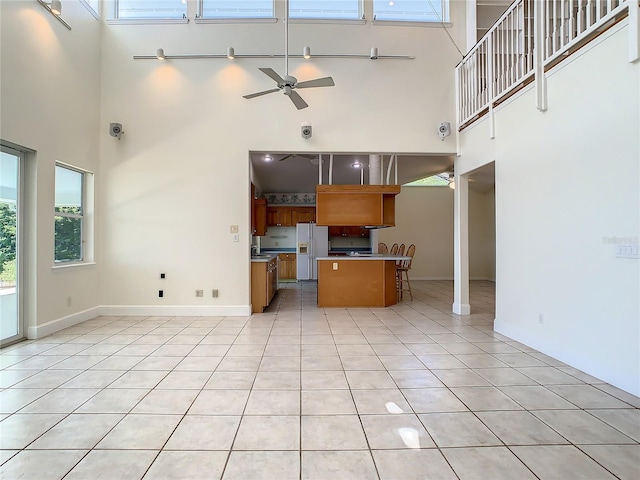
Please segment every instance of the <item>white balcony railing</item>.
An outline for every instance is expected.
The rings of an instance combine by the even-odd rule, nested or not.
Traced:
[[[495,105],[514,91],[530,81],[587,41],[608,24],[623,15],[631,4],[637,7],[637,0],[517,0],[508,8],[493,26],[469,52],[456,68],[457,92],[457,125],[460,130],[485,113],[490,112]]]

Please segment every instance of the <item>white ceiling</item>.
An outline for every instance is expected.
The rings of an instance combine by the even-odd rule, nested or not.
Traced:
[[[318,154],[305,153],[291,156],[283,161],[279,161],[290,153],[277,153],[269,152],[273,160],[269,162],[264,161],[264,157],[268,152],[252,152],[251,158],[257,183],[263,192],[274,193],[315,193],[315,187],[319,182]],[[398,155],[398,184],[403,184],[432,175],[453,170],[453,156]],[[351,166],[357,160],[363,165],[364,175],[364,184],[369,183],[369,154],[334,154],[332,184],[360,184],[360,170]],[[328,184],[329,154],[323,154],[323,179],[321,183]],[[385,184],[390,155],[383,155]],[[391,183],[395,183],[395,171],[392,167]]]
[[[268,152],[251,152],[251,158],[257,185],[262,193],[313,193],[319,181],[318,154],[303,153],[297,154],[269,152],[272,159],[269,163],[263,159]],[[398,155],[398,184],[403,184],[433,175],[453,171],[453,156],[429,155]],[[368,154],[334,154],[333,173],[333,184],[360,184],[360,170],[351,166],[357,160],[364,166],[364,184],[369,183]],[[495,187],[495,164],[491,163],[469,174],[471,188],[480,192],[486,192]],[[328,184],[329,154],[323,154],[323,168],[322,183]],[[390,155],[383,155],[385,184]],[[392,167],[391,183],[395,183],[395,172]],[[280,160],[288,156],[284,161]]]

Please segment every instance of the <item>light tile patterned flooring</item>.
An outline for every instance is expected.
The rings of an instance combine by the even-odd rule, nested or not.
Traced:
[[[0,350],[0,477],[32,479],[251,479],[505,479],[640,478],[640,399],[492,331],[495,286],[488,282],[471,282],[472,316],[451,315],[452,282],[413,281],[415,299],[386,309],[316,309],[314,284],[285,284],[266,313],[248,318],[161,317],[99,317],[37,341],[25,342]]]

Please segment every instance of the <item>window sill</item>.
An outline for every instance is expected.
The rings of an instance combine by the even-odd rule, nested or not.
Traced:
[[[440,28],[444,27],[446,28],[450,28],[454,25],[450,22],[438,22],[440,21],[432,22],[409,21],[387,20],[379,20],[375,19],[370,22],[374,25],[389,26],[404,26],[415,27]]]
[[[110,19],[105,21],[109,25],[145,25],[168,24],[189,24],[189,18],[171,19],[144,19]]]
[[[61,270],[60,271],[71,269],[81,268],[88,267],[92,267],[96,265],[96,262],[90,261],[92,262],[78,262],[72,263],[56,264],[52,266],[52,270],[55,271]]]
[[[195,18],[193,23],[200,24],[239,24],[244,23],[248,24],[257,23],[276,23],[279,19],[271,17],[269,18]]]
[[[363,19],[342,19],[338,18],[332,19],[325,19],[303,18],[289,18],[289,23],[294,24],[338,24],[361,25],[365,25],[367,22]]]

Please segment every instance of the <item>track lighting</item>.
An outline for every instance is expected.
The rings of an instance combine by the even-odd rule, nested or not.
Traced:
[[[351,166],[354,168],[358,169],[362,168],[362,165],[357,159]]]
[[[162,48],[158,48],[156,54],[156,58],[159,60],[165,60],[166,58],[164,51]]]
[[[49,3],[43,0],[38,0],[36,1],[69,30],[71,30],[71,26],[68,24],[61,18],[62,8],[61,0],[53,0]]]
[[[218,54],[179,54],[161,58],[157,55],[134,55],[133,59],[138,60],[173,59],[234,59],[257,58],[267,59],[284,58],[284,54],[246,54],[236,55],[233,47],[228,47],[226,53]],[[378,60],[382,59],[397,60],[412,60],[416,57],[408,55],[378,55],[378,47],[373,47],[369,54],[314,54],[313,58],[345,58]],[[309,46],[305,46],[301,55],[288,55],[289,58],[302,58],[307,59],[311,58],[311,51]],[[48,5],[41,0],[37,0],[43,5],[49,10]],[[61,21],[60,17],[55,16]]]
[[[50,5],[50,9],[53,14],[57,16],[61,15],[62,11],[62,9],[61,0],[52,0],[51,4]]]
[[[266,162],[270,162],[274,159],[273,158],[270,154],[266,154],[263,158],[264,161]]]

